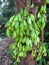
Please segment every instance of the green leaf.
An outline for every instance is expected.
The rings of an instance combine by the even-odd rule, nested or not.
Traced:
[[[9,48],[8,53],[12,59],[13,54],[13,50]]]
[[[38,61],[41,59],[41,56],[40,56],[35,59]]]
[[[39,65],[42,65],[43,60],[42,59],[39,61]]]
[[[44,64],[45,65],[47,65],[45,57],[43,60]]]
[[[17,65],[17,61],[16,60],[13,64],[13,65]]]

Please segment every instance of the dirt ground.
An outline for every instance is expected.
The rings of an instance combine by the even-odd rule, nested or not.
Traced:
[[[7,53],[9,46],[13,41],[14,40],[10,38],[7,38],[0,40],[0,65],[12,65],[12,59],[11,61]]]

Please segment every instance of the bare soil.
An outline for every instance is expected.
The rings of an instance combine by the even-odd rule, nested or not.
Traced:
[[[14,40],[10,38],[7,38],[0,40],[0,65],[12,65],[13,61],[12,63],[12,60],[10,60],[9,55],[7,53],[9,46],[13,41]]]

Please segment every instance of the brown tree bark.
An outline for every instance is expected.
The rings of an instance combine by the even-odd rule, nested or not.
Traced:
[[[29,12],[30,8],[31,0],[26,0],[26,8]]]
[[[41,41],[43,44],[44,40],[44,30],[42,30],[41,33]]]

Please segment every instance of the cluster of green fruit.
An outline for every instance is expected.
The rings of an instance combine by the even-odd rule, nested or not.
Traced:
[[[20,12],[17,15],[15,15],[10,18],[9,22],[7,22],[6,27],[7,28],[7,34],[8,36],[12,36],[12,37],[15,41],[14,43],[10,45],[10,48],[9,49],[11,50],[9,52],[14,60],[16,64],[16,62],[19,62],[20,61],[20,57],[26,57],[27,56],[27,53],[28,51],[31,51],[31,54],[32,56],[36,57],[36,60],[39,60],[45,52],[46,53],[46,50],[44,46],[45,46],[39,43],[40,41],[39,37],[38,37],[40,33],[40,30],[42,30],[45,27],[45,13],[46,13],[45,10],[47,10],[45,9],[46,8],[46,5],[43,5],[41,7],[38,14],[37,14],[37,20],[35,20],[35,17],[26,10],[26,8],[24,9],[21,8]],[[35,48],[35,47],[37,47]],[[37,57],[36,56],[37,55]],[[37,48],[37,49],[36,48]]]
[[[37,19],[37,24],[39,27],[41,31],[45,26],[45,22],[46,18],[45,13],[46,15],[46,4],[45,4],[43,5],[42,5],[37,15],[38,21]]]

